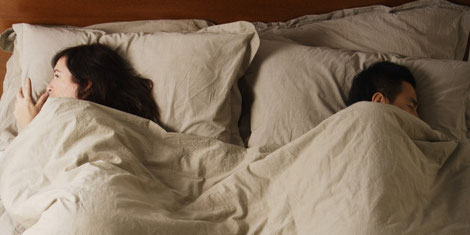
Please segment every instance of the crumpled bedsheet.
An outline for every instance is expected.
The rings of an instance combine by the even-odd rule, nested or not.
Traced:
[[[429,127],[426,123],[391,105],[361,102],[337,113],[301,137],[272,153],[264,153],[255,148],[245,148],[224,143],[214,139],[166,132],[156,124],[144,119],[90,102],[65,98],[49,98],[40,113],[6,149],[0,163],[0,197],[6,211],[12,220],[24,227],[24,234],[290,234],[464,234],[470,232],[470,203],[464,198],[469,196],[470,149],[468,143],[457,143]]]

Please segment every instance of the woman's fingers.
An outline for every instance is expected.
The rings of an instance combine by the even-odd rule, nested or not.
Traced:
[[[30,100],[32,99],[31,96],[32,91],[31,90],[31,81],[29,77],[26,80],[24,92],[24,96],[26,100]]]
[[[47,99],[49,95],[49,93],[47,92],[43,93],[38,99],[35,105],[31,95],[32,93],[32,87],[30,78],[28,77],[26,80],[25,85],[19,89],[16,96],[17,98],[17,100],[23,99],[27,102],[30,103],[36,107],[40,110]]]
[[[18,90],[16,97],[18,98],[16,99],[20,99],[24,98],[22,90],[22,88],[20,85],[19,92]]]
[[[42,109],[42,107],[47,99],[49,95],[49,94],[50,93],[46,92],[42,94],[35,105],[38,110]]]
[[[37,100],[36,105],[31,96],[32,92],[31,79],[27,78],[24,86],[20,88],[17,94],[17,99],[15,105],[15,109],[14,113],[18,126],[18,130],[20,131],[31,122],[40,111],[47,99],[49,94],[46,92],[41,95]]]

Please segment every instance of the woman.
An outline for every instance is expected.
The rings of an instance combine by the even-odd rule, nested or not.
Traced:
[[[17,120],[20,131],[34,119],[41,109],[48,97],[68,97],[91,101],[142,117],[157,122],[158,118],[158,112],[156,103],[153,98],[152,93],[153,84],[151,80],[138,76],[129,64],[113,50],[106,46],[99,44],[92,44],[73,47],[61,51],[55,55],[52,61],[52,65],[54,69],[54,77],[47,87],[46,92],[39,97],[35,104],[31,97],[31,82],[28,77],[24,88],[20,88],[17,97],[14,114]]]

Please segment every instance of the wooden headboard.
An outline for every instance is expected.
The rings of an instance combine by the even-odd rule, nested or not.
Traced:
[[[126,0],[0,0],[0,28],[2,32],[14,23],[24,22],[35,24],[56,24],[82,26],[107,22],[152,19],[205,19],[220,24],[239,20],[268,22],[277,21],[284,21],[307,14],[319,14],[347,8],[381,4],[389,6],[396,6],[412,0],[288,0],[164,0],[136,0],[132,1]],[[3,90],[3,80],[6,70],[5,64],[10,55],[2,51],[0,55],[0,95]],[[470,0],[451,0],[451,2],[470,6]]]

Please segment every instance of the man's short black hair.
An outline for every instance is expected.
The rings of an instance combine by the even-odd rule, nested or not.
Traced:
[[[407,67],[390,62],[379,62],[372,65],[359,73],[354,77],[347,103],[348,106],[360,101],[371,101],[373,96],[377,92],[381,92],[390,102],[394,102],[395,98],[402,90],[402,81],[407,82],[414,88],[416,89],[416,84],[415,79]]]

